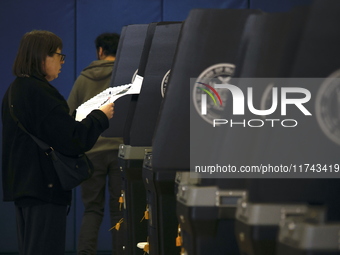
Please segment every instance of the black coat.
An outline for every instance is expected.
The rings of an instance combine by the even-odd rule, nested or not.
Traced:
[[[32,76],[30,77],[16,78],[12,84],[11,98],[13,107],[14,114],[28,131],[51,146],[56,150],[67,155],[76,155],[84,152],[92,148],[98,137],[109,125],[108,119],[102,111],[98,110],[92,111],[83,121],[79,122],[75,121],[69,114],[69,108],[63,96],[51,85],[44,78]],[[63,191],[51,161],[29,135],[16,125],[10,113],[8,98],[9,94],[7,90],[2,103],[2,118],[3,128],[2,133],[3,137],[2,166],[3,197],[4,201],[14,201],[24,198],[31,198],[41,200],[45,202],[66,205],[71,203],[72,196],[71,191]]]

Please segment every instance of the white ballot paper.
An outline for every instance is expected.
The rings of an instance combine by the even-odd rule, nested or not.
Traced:
[[[85,102],[77,108],[75,120],[80,121],[86,117],[92,110],[100,108],[103,105],[114,102],[119,98],[126,95],[131,94],[139,94],[141,89],[143,78],[142,76],[136,75],[136,76],[132,84],[128,84],[115,87],[110,87],[100,93],[94,97]]]

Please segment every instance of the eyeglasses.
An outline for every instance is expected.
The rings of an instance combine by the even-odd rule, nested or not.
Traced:
[[[60,61],[64,61],[66,57],[66,55],[64,54],[59,53],[55,52],[55,54],[57,54],[61,56]]]

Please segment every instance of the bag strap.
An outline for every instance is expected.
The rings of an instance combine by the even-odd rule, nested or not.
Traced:
[[[13,107],[14,109],[14,107],[11,100],[12,95],[11,94],[12,84],[9,88],[9,94],[8,96],[10,113],[16,124],[26,133],[31,136],[31,137],[46,154],[47,155],[49,155],[50,152],[54,150],[53,148],[49,146],[44,142],[33,135],[26,130],[26,128],[25,128],[14,114]]]

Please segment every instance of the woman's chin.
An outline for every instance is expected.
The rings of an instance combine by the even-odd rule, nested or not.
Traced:
[[[46,80],[50,82],[51,81],[59,77],[57,76],[59,75],[54,75],[56,76],[45,76]]]

